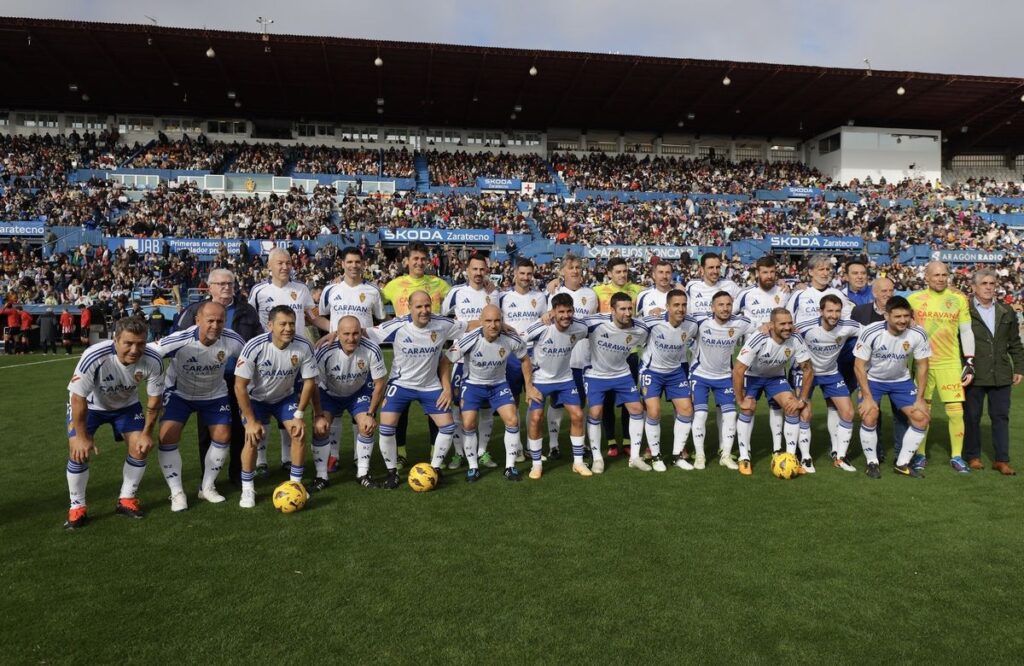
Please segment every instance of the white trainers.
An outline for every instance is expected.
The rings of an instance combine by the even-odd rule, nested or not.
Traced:
[[[170,496],[171,504],[171,508],[172,512],[180,512],[188,509],[187,497],[184,491],[179,491]]]
[[[628,466],[635,469],[646,472],[652,471],[652,467],[641,458],[642,457],[636,456],[638,457],[631,457],[629,461]]]
[[[598,456],[594,456],[591,465],[591,470],[593,474],[601,474],[604,472],[605,468],[603,457]]]
[[[242,508],[254,508],[256,504],[256,495],[254,489],[243,489],[241,495],[239,506]]]
[[[706,457],[703,455],[696,455],[694,459],[693,468],[697,470],[704,470],[706,467]]]
[[[694,465],[690,463],[684,458],[680,454],[673,463],[676,468],[687,471],[691,471],[694,469]]]
[[[206,488],[201,488],[198,493],[198,497],[200,500],[204,500],[211,503],[220,503],[225,501],[225,497],[219,493],[215,487],[211,486]]]
[[[526,458],[521,448],[516,452],[515,462],[520,463],[525,462]]]
[[[668,470],[664,462],[659,458],[653,460],[651,464],[652,469],[657,472],[664,472]]]
[[[855,467],[843,458],[836,458],[833,462],[833,466],[844,471],[849,472],[855,472],[857,471]]]
[[[731,455],[726,454],[722,454],[719,459],[719,464],[731,470],[737,470],[738,466],[736,462],[732,459]]]
[[[801,461],[801,465],[807,474],[814,474],[815,470],[812,459],[808,458]]]

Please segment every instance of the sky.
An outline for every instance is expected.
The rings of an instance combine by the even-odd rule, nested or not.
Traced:
[[[850,0],[846,2],[797,0],[629,0],[518,0],[502,2],[451,0],[363,0],[282,2],[282,0],[3,0],[0,14],[36,18],[55,18],[124,23],[146,23],[153,17],[162,26],[258,31],[257,15],[274,19],[270,32],[540,49],[561,50],[860,68],[868,57],[873,69],[1018,77],[1024,77],[1024,62],[1017,46],[1024,17],[1024,3],[1017,0]]]

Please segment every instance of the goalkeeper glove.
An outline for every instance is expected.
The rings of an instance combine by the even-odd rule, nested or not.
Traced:
[[[962,369],[961,382],[963,386],[967,386],[972,382],[975,375],[974,361],[974,357],[965,357],[965,363]]]

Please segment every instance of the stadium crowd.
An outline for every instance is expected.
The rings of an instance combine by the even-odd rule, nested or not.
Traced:
[[[206,170],[217,173],[224,164],[228,156],[227,144],[219,142],[210,142],[205,135],[201,134],[193,141],[187,135],[176,141],[171,141],[161,133],[158,141],[146,146],[136,145],[136,153],[128,165],[131,168],[147,168],[177,170]]]
[[[517,179],[528,182],[549,183],[551,178],[543,158],[535,154],[524,155],[520,154],[483,152],[477,153],[470,153],[462,151],[444,152],[434,150],[426,153],[431,184],[455,187],[475,187],[477,177],[508,179]]]

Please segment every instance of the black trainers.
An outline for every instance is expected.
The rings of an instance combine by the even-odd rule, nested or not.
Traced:
[[[136,519],[141,519],[145,515],[141,508],[138,498],[120,498],[115,509],[115,513]]]
[[[466,481],[470,483],[474,483],[480,480],[481,476],[480,470],[478,468],[468,469],[466,475]]]
[[[881,477],[880,469],[878,463],[868,463],[865,473],[869,478],[878,479]]]
[[[396,470],[389,470],[387,476],[383,482],[382,487],[390,490],[398,488],[401,484],[401,480]]]
[[[559,448],[554,447],[549,450],[548,456],[547,456],[549,460],[560,460],[562,457]]]
[[[330,485],[328,479],[322,478],[314,478],[312,482],[308,486],[309,492],[314,493],[319,492],[325,489]]]
[[[898,474],[915,478],[923,478],[924,474],[920,470],[909,465],[904,465],[902,466],[894,466],[894,472]]]
[[[361,477],[357,477],[357,481],[362,487],[367,488],[380,488],[380,483],[372,479],[368,474]]]
[[[508,480],[517,482],[522,480],[522,477],[519,472],[517,468],[513,467],[507,467],[504,472],[504,477]]]
[[[443,481],[444,477],[441,468],[437,467],[432,467],[437,477],[437,481],[435,485],[435,488],[441,485]]]

